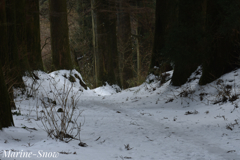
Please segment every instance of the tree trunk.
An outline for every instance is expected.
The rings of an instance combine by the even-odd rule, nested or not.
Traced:
[[[168,71],[172,69],[168,60],[166,56],[163,55],[163,49],[165,46],[166,41],[165,39],[169,30],[173,27],[174,23],[176,23],[177,19],[176,12],[176,0],[170,0],[169,2],[166,0],[160,0],[162,1],[157,0],[156,2],[155,17],[155,32],[154,37],[153,48],[150,66],[150,73],[152,73],[158,75],[159,73]],[[160,67],[160,70],[158,70],[154,67]]]
[[[118,59],[117,42],[116,24],[117,18],[114,13],[112,17],[111,14],[112,13],[108,13],[110,17],[109,18],[109,24],[108,29],[109,27],[108,38],[108,49],[109,47],[108,54],[109,60],[108,69],[110,74],[109,75],[109,79],[111,84],[118,84],[116,85],[121,86],[120,74],[119,70]]]
[[[14,125],[11,111],[9,94],[8,93],[4,78],[2,70],[2,65],[1,61],[6,62],[2,60],[6,60],[7,56],[7,33],[6,15],[5,4],[5,0],[0,0],[0,14],[1,12],[0,21],[0,36],[1,34],[0,49],[1,56],[0,65],[0,130],[4,127],[8,127]]]
[[[207,3],[207,25],[206,29],[208,34],[209,43],[209,47],[207,51],[204,55],[203,68],[203,72],[199,82],[200,85],[204,85],[211,82],[215,80],[224,74],[231,71],[237,67],[239,67],[239,54],[240,50],[239,43],[239,35],[240,37],[239,30],[240,24],[238,20],[240,13],[239,9],[240,3],[238,0],[224,1],[216,0],[218,1],[212,1],[208,0]]]
[[[16,17],[16,23],[17,41],[17,45],[18,55],[20,62],[21,73],[22,75],[26,73],[25,72],[30,70],[30,69],[27,52],[27,42],[26,25],[26,4],[25,0],[17,0],[15,1]]]
[[[118,31],[117,29],[118,41],[118,49],[120,60],[119,64],[120,62],[121,76],[121,80],[122,86],[123,88],[127,88],[130,87],[128,81],[132,79],[134,77],[133,68],[132,68],[134,64],[133,63],[132,46],[131,35],[131,31],[130,16],[129,14],[127,4],[130,2],[127,0],[121,0],[119,1],[118,2],[118,12],[117,25]]]
[[[118,84],[117,80],[119,79],[118,74],[117,51],[116,29],[116,18],[114,14],[110,17],[111,13],[110,11],[113,4],[108,2],[110,1],[106,0],[98,0],[100,1],[96,1],[97,6],[96,11],[97,33],[96,39],[97,43],[97,55],[98,67],[97,65],[98,71],[98,85],[103,85],[105,81],[106,82],[110,84]]]
[[[98,85],[98,69],[97,65],[98,67],[97,50],[96,34],[96,18],[95,11],[96,7],[94,1],[96,0],[91,0],[91,7],[92,23],[92,27],[93,37],[93,41],[94,57],[94,67],[95,83],[95,87],[99,86]]]
[[[24,85],[22,78],[22,75],[20,70],[18,54],[17,50],[16,27],[15,2],[14,0],[10,1],[6,1],[6,23],[7,31],[5,37],[4,35],[0,38],[4,38],[6,40],[0,40],[4,45],[7,49],[8,50],[1,53],[7,53],[5,54],[0,54],[5,57],[1,58],[4,62],[2,60],[2,64],[4,64],[4,75],[5,81],[9,94],[10,101],[10,105],[12,109],[16,109],[15,102],[14,104],[13,90],[12,86],[19,87],[23,87]]]
[[[73,69],[73,66],[70,53],[69,40],[68,26],[67,15],[67,5],[66,0],[49,0],[50,12],[50,20],[51,40],[51,46],[52,52],[53,64],[56,70],[63,69]]]
[[[40,30],[39,11],[39,1],[37,0],[28,0],[26,4],[27,6],[27,17],[26,21],[27,33],[27,46],[28,58],[30,66],[32,70],[43,70],[43,66],[41,53],[40,42]]]
[[[1,89],[0,96],[0,129],[4,128],[5,127],[14,126],[14,124],[11,111],[9,95],[7,89],[4,79],[1,67],[0,68],[0,91]]]
[[[1,50],[0,55],[0,59],[2,63],[2,65],[5,65],[5,62],[8,61],[7,50],[7,40],[6,42],[7,34],[7,28],[6,17],[5,0],[0,0],[0,29],[1,33],[0,40],[1,44],[0,49]],[[2,67],[1,65],[0,67]]]
[[[202,11],[203,13],[202,4],[203,0],[194,0],[196,1],[188,0],[179,0],[179,19],[178,24],[171,34],[172,38],[169,47],[170,54],[172,54],[174,65],[174,70],[171,82],[173,85],[178,86],[182,85],[187,82],[189,77],[197,68],[201,63],[201,55],[203,51],[203,33],[202,26],[203,22]]]

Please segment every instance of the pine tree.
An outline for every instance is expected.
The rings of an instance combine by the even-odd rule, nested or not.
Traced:
[[[50,12],[50,20],[51,40],[51,44],[53,63],[54,67],[58,70],[61,69],[73,69],[73,66],[70,53],[69,38],[68,28],[67,13],[67,5],[66,0],[49,0]]]

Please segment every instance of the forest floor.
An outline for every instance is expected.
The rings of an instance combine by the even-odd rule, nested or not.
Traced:
[[[189,79],[190,82],[180,87],[174,87],[170,85],[170,80],[163,84],[161,84],[157,77],[149,76],[145,83],[140,86],[121,91],[116,93],[117,87],[107,85],[91,90],[84,90],[80,85],[78,80],[72,83],[65,78],[70,74],[81,77],[81,75],[75,71],[71,72],[62,70],[48,74],[43,72],[35,72],[40,79],[34,81],[30,78],[24,77],[25,83],[30,88],[26,91],[15,90],[15,101],[17,108],[14,117],[15,127],[6,128],[0,131],[0,159],[40,159],[77,160],[124,160],[128,159],[133,160],[240,160],[240,120],[239,107],[240,99],[237,99],[240,89],[240,70],[236,70],[221,77],[221,79],[204,86],[199,86],[198,83],[201,71],[197,70]],[[44,108],[40,100],[49,99],[54,99],[54,88],[63,93],[63,86],[69,88],[70,84],[74,85],[69,95],[68,103],[71,107],[70,98],[72,95],[76,98],[79,93],[79,100],[74,113],[77,118],[77,111],[83,111],[77,122],[83,124],[81,128],[81,140],[82,144],[86,143],[85,147],[79,146],[80,140],[73,140],[67,143],[54,139],[50,138],[44,129],[41,119]],[[31,158],[20,158],[20,153],[31,153]],[[61,108],[61,102],[56,100],[56,104],[55,108]],[[56,158],[50,157],[56,153]],[[172,72],[168,72],[168,76],[171,76]],[[16,154],[19,153],[18,158]],[[48,157],[42,157],[44,155]]]

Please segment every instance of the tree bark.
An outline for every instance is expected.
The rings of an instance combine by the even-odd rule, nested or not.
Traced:
[[[203,51],[203,33],[202,26],[204,21],[202,15],[203,10],[202,6],[203,0],[194,0],[196,1],[188,0],[179,0],[179,14],[178,23],[175,29],[175,32],[172,32],[171,43],[174,45],[169,47],[169,50],[172,55],[174,66],[174,70],[171,82],[173,86],[180,86],[187,82],[189,77],[197,68],[197,67],[201,65],[201,55]],[[170,49],[171,47],[174,49]]]
[[[5,127],[14,126],[14,124],[11,111],[9,95],[7,89],[4,79],[2,69],[0,66],[0,91],[1,89],[0,96],[0,129],[4,128]]]
[[[239,9],[240,3],[238,0],[224,1],[216,0],[218,1],[212,1],[208,0],[207,3],[207,16],[206,28],[208,35],[209,43],[209,47],[207,51],[204,55],[203,68],[203,72],[199,82],[200,85],[204,85],[211,82],[215,80],[224,74],[231,71],[237,67],[239,67],[239,58],[238,60],[240,50],[239,43],[239,35],[240,37],[239,30],[240,24],[238,20],[240,13]],[[228,9],[231,8],[231,11]]]
[[[50,12],[50,20],[51,40],[51,46],[52,52],[53,64],[56,70],[63,69],[73,69],[73,66],[70,53],[69,40],[68,26],[67,15],[67,5],[66,0],[49,0]]]
[[[0,36],[1,34],[0,48],[1,57],[0,64],[0,130],[4,127],[8,127],[14,125],[13,123],[12,112],[11,114],[10,100],[5,81],[2,70],[2,61],[4,64],[6,59],[7,60],[7,37],[7,28],[6,17],[5,0],[0,0],[0,14],[1,12],[0,21]]]
[[[116,27],[116,18],[114,14],[111,14],[111,9],[115,3],[111,3],[110,4],[108,0],[98,0],[100,1],[95,1],[97,2],[96,11],[97,33],[96,39],[97,43],[97,61],[98,74],[97,72],[98,85],[104,85],[104,82],[108,82],[110,85],[114,84],[118,84],[119,86],[119,78],[118,63],[117,59],[118,59],[117,52],[117,48]]]
[[[2,63],[2,65],[5,65],[5,62],[8,61],[7,56],[8,58],[7,53],[7,43],[6,39],[7,35],[7,28],[6,17],[5,0],[0,0],[0,28],[1,32],[0,41],[1,42],[0,49],[1,50],[0,55],[0,59]],[[0,67],[2,67],[1,65]]]
[[[28,59],[27,50],[27,42],[26,25],[26,4],[25,0],[17,0],[15,1],[16,17],[16,26],[17,40],[17,47],[18,55],[20,63],[21,73],[23,76],[25,73],[25,72],[30,70],[30,67]]]
[[[120,69],[121,79],[121,83],[123,88],[128,88],[130,84],[127,82],[133,78],[134,78],[133,67],[132,69],[133,63],[132,46],[131,35],[131,31],[130,16],[129,14],[127,4],[130,2],[127,0],[118,0],[118,12],[117,25],[118,31],[117,29],[118,41],[118,51],[120,59],[120,65],[121,71]]]
[[[177,20],[177,13],[176,8],[177,10],[176,3],[177,5],[176,0],[169,0],[171,1],[165,0],[158,0],[156,1],[155,18],[155,30],[153,46],[152,55],[150,64],[150,68],[149,72],[158,75],[160,71],[161,72],[165,72],[171,70],[172,68],[169,61],[167,57],[162,53],[166,43],[166,37],[169,30],[173,27]],[[160,67],[159,71],[154,67]]]
[[[43,70],[43,66],[41,53],[40,38],[40,30],[39,11],[39,1],[37,0],[28,0],[26,4],[27,6],[27,17],[26,21],[27,35],[27,46],[28,58],[30,66],[32,70]]]

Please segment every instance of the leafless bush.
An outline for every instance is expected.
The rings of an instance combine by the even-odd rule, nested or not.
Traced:
[[[237,100],[239,95],[232,91],[236,90],[235,87],[235,83],[234,86],[224,83],[225,82],[221,79],[220,79],[216,82],[216,86],[212,86],[217,90],[217,94],[216,99],[213,104],[223,103],[228,101],[233,102],[236,100]]]
[[[42,118],[41,120],[45,131],[47,132],[49,137],[58,139],[65,142],[68,142],[74,139],[78,140],[81,142],[80,138],[80,134],[81,128],[84,123],[79,122],[78,120],[81,115],[82,111],[78,111],[78,114],[77,111],[77,104],[79,100],[80,96],[77,92],[74,92],[72,82],[70,85],[66,83],[66,79],[63,84],[62,88],[57,88],[57,82],[54,82],[50,81],[49,85],[50,91],[53,96],[54,101],[49,99],[51,98],[42,98],[40,99],[43,107]],[[57,109],[57,106],[61,107]],[[46,90],[45,93],[47,93]]]

